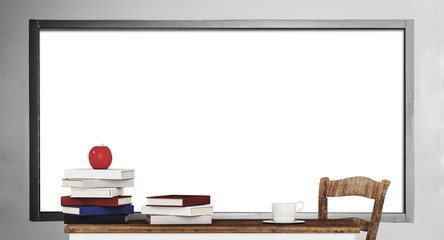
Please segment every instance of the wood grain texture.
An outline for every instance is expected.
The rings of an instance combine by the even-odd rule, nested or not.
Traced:
[[[209,225],[148,225],[145,220],[131,220],[126,224],[70,224],[65,227],[65,233],[359,233],[360,229],[352,219],[329,219],[321,220],[315,219],[305,220],[306,222],[302,224],[283,225],[267,224],[262,223],[262,220],[222,219],[218,220],[213,220],[213,223]]]
[[[369,198],[375,200],[370,221],[357,218],[346,218],[355,222],[355,224],[359,226],[362,231],[367,231],[366,240],[375,240],[378,231],[383,205],[388,188],[391,181],[385,180],[378,182],[366,177],[353,177],[339,180],[331,181],[327,177],[320,179],[319,192],[319,203],[318,219],[327,219],[328,207],[327,197],[354,196],[359,196]]]

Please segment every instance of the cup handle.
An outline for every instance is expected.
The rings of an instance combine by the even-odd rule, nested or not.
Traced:
[[[302,201],[298,201],[296,204],[296,212],[297,212],[301,211],[304,207],[304,203]],[[300,202],[302,205],[303,206],[299,209],[297,209],[297,206]]]

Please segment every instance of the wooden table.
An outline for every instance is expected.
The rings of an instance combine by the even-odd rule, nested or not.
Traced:
[[[70,224],[65,227],[65,233],[69,233],[70,240],[91,240],[95,239],[106,240],[140,240],[144,239],[151,240],[155,240],[159,239],[166,240],[172,239],[179,240],[216,239],[216,240],[229,239],[253,239],[257,240],[266,239],[303,239],[307,240],[316,239],[327,239],[332,240],[337,239],[348,240],[355,239],[356,234],[360,233],[360,229],[351,219],[330,219],[326,220],[308,219],[304,224],[279,225],[262,223],[262,220],[237,220],[220,219],[218,220],[213,220],[213,224],[209,225],[149,225],[143,220],[131,220],[126,224]]]

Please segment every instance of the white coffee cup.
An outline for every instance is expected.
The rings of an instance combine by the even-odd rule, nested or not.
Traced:
[[[294,221],[296,217],[296,213],[302,210],[305,204],[301,201],[294,203],[272,203],[272,213],[274,222],[281,223],[289,223]],[[297,206],[299,203],[303,205],[298,210]]]

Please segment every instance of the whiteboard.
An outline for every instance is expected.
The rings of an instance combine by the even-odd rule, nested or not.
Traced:
[[[271,203],[305,201],[304,212],[317,212],[319,179],[326,176],[333,180],[353,176],[366,176],[378,181],[386,178],[392,182],[384,206],[384,212],[403,212],[404,192],[404,32],[400,30],[233,30],[124,30],[75,30],[58,30],[40,31],[40,211],[61,211],[60,196],[70,194],[70,189],[60,187],[64,169],[89,167],[88,154],[91,147],[104,144],[111,149],[113,156],[112,168],[135,168],[135,188],[124,189],[126,194],[132,195],[136,211],[146,204],[146,196],[167,194],[210,194],[215,212],[271,212]],[[371,212],[372,201],[350,199],[330,200],[329,212]]]

